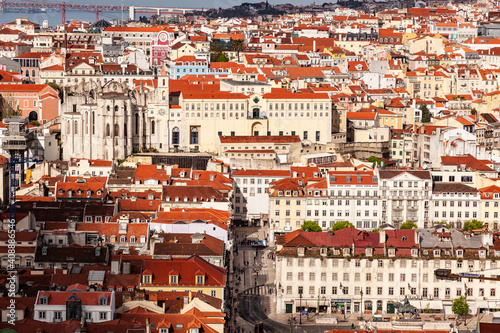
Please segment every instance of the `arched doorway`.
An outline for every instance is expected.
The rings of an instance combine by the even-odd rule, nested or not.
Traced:
[[[38,121],[38,113],[35,111],[31,111],[29,114],[29,121]]]
[[[261,123],[260,122],[256,122],[252,124],[252,128],[251,131],[252,135],[257,136],[258,136],[262,133],[264,129]]]

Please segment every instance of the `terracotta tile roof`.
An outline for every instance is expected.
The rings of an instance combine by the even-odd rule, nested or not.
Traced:
[[[433,184],[433,193],[476,193],[480,192],[475,188],[461,183],[451,183],[437,182]]]
[[[226,211],[218,210],[214,209],[198,208],[175,208],[168,211],[161,211],[157,213],[157,217],[151,222],[160,223],[172,223],[178,221],[183,221],[189,223],[199,220],[206,221],[210,223],[213,223],[227,230],[227,226],[231,221],[231,213]]]
[[[464,156],[441,156],[441,161],[442,165],[456,165],[459,169],[464,164],[466,169],[471,169],[477,171],[494,171],[482,161],[475,158],[469,154]]]
[[[376,118],[377,114],[378,113],[372,112],[347,112],[346,115],[347,119],[354,119],[369,120],[373,120]]]
[[[35,262],[62,262],[85,263],[106,263],[108,252],[108,247],[100,247],[100,254],[96,256],[96,247],[92,246],[81,246],[74,244],[68,245],[70,246],[60,248],[56,247],[47,247],[47,254],[42,254],[42,247],[37,247],[35,258]]]
[[[87,182],[83,183],[73,182],[57,182],[56,185],[56,191],[55,189],[56,198],[75,199],[87,199],[85,200],[96,199],[103,200],[106,194],[105,187],[105,183],[95,182]]]
[[[429,171],[419,170],[379,170],[378,174],[380,179],[391,179],[401,174],[406,173],[407,173],[424,180],[426,179],[430,180],[431,179],[431,175]]]
[[[90,292],[88,291],[84,292],[82,291],[78,292],[56,291],[39,291],[37,299],[37,304],[41,304],[40,301],[40,297],[44,296],[48,297],[48,305],[66,305],[67,300],[74,295],[81,300],[82,305],[91,306],[99,306],[99,300],[101,297],[105,297],[110,305],[111,301],[112,293],[110,292]]]
[[[287,170],[253,170],[241,169],[233,171],[232,177],[243,177],[247,176],[258,177],[289,177],[291,176],[291,172]]]
[[[77,223],[76,231],[84,231],[88,232],[91,231],[98,232],[99,236],[105,236],[106,241],[110,241],[109,240],[111,236],[116,236],[116,242],[121,242],[120,239],[124,235],[126,238],[126,242],[131,242],[131,237],[134,236],[136,237],[136,242],[140,241],[141,236],[145,237],[147,242],[149,230],[149,223],[128,223],[126,233],[121,232],[119,223],[108,222],[110,223]]]
[[[130,211],[145,212],[157,212],[161,204],[161,200],[138,199],[119,199],[119,207],[120,211],[127,211],[132,212]]]
[[[155,243],[153,255],[189,256],[196,254],[202,256],[223,256],[224,252],[224,241],[216,238],[207,234],[194,234],[162,233],[157,236],[164,239],[162,243]]]
[[[226,198],[224,198],[223,194],[211,186],[163,186],[163,201],[175,201],[175,198],[178,198],[179,202],[183,202],[186,198],[189,203],[195,200],[199,202],[207,201],[211,201],[212,199],[216,202],[226,201]]]
[[[147,284],[143,282],[143,286],[196,286],[196,275],[205,275],[205,283],[199,286],[226,287],[226,269],[213,265],[196,255],[187,258],[174,258],[170,260],[144,260],[144,271],[150,271],[152,276],[151,283]],[[170,284],[169,274],[178,275],[178,283],[174,284]],[[149,274],[147,273],[143,272],[143,276]]]

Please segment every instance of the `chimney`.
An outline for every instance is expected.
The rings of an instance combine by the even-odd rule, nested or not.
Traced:
[[[314,39],[313,44],[313,52],[316,52],[316,42]]]
[[[385,244],[386,236],[385,229],[381,229],[379,232],[380,236],[380,238],[379,242]]]

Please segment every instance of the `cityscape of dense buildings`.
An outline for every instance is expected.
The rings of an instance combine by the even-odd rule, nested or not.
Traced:
[[[500,206],[500,8],[495,1],[474,2],[404,1],[395,8],[382,1],[326,3],[300,6],[247,3],[228,9],[175,12],[132,19],[90,22],[74,19],[54,27],[22,17],[10,22],[0,22],[0,258],[0,332],[109,332],[166,333],[281,332],[500,332]]]

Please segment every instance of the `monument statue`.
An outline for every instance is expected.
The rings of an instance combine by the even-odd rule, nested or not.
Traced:
[[[406,295],[403,301],[404,302],[399,302],[394,305],[395,307],[398,311],[398,313],[403,315],[403,317],[406,313],[410,313],[410,318],[415,317],[415,318],[419,316],[419,314],[418,310],[415,306],[411,305]]]

